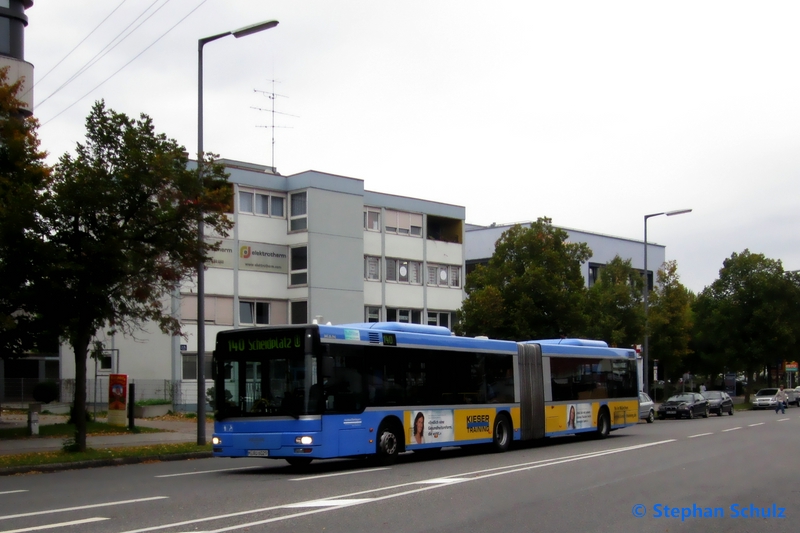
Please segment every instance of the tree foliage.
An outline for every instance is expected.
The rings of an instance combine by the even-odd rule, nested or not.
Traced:
[[[642,299],[643,281],[640,273],[631,266],[631,260],[617,256],[600,270],[599,280],[588,290],[588,301],[587,314],[590,320],[586,330],[586,336],[606,341],[611,346],[629,347],[640,342],[644,333],[644,319]]]
[[[465,286],[467,295],[459,312],[458,333],[470,335],[486,335],[493,338],[521,340],[528,339],[554,338],[562,334],[574,334],[583,331],[586,322],[584,313],[585,283],[580,266],[590,257],[591,252],[585,243],[569,243],[567,231],[552,226],[550,218],[541,218],[527,228],[517,224],[505,232],[498,241],[493,255],[486,266],[479,266],[467,278]]]
[[[30,280],[41,264],[40,253],[43,242],[37,236],[43,233],[41,222],[37,214],[42,192],[49,186],[50,171],[43,161],[47,154],[39,149],[40,144],[36,132],[38,124],[35,118],[23,116],[19,111],[25,106],[18,98],[21,87],[21,80],[9,85],[6,66],[0,70],[0,357],[18,355],[35,349],[39,336],[33,322],[34,318],[30,303]]]
[[[683,363],[691,352],[690,347],[693,320],[692,305],[695,295],[680,282],[676,261],[666,261],[657,272],[657,283],[648,301],[648,326],[650,331],[649,352],[650,363],[658,359],[661,379],[676,378],[684,373]]]
[[[189,279],[212,246],[198,240],[197,225],[201,212],[208,229],[223,236],[233,224],[225,214],[231,192],[222,168],[212,164],[203,171],[204,183],[200,183],[197,173],[187,168],[188,160],[183,147],[163,134],[156,133],[151,119],[146,114],[135,120],[106,108],[103,102],[97,102],[86,119],[86,141],[76,146],[76,155],[64,154],[53,170],[51,183],[43,196],[39,216],[44,227],[42,257],[36,259],[46,266],[32,282],[35,292],[31,303],[45,328],[59,333],[73,348],[76,367],[75,411],[85,412],[86,359],[95,333],[104,328],[130,334],[153,322],[165,333],[180,334],[180,321],[169,312],[169,297],[182,280]],[[85,417],[77,416],[76,449],[85,449]]]
[[[713,347],[715,353],[709,354],[730,369],[744,369],[750,378],[754,371],[767,365],[774,365],[785,359],[791,360],[796,357],[800,333],[800,279],[797,274],[784,271],[781,261],[767,258],[762,254],[755,254],[746,249],[740,254],[735,253],[725,260],[718,279],[700,293],[694,308],[697,323],[696,336],[703,346]],[[749,381],[745,396],[749,397],[752,381]]]

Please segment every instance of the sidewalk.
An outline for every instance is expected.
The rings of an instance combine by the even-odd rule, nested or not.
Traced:
[[[87,436],[87,447],[98,450],[131,446],[142,446],[181,443],[197,443],[197,421],[189,419],[134,419],[135,427],[151,427],[165,430],[157,433],[138,433],[132,434]],[[32,453],[55,452],[62,450],[64,437],[30,437],[26,438],[0,440],[0,456]],[[40,465],[34,468],[16,467],[9,469],[0,469],[0,475],[38,471],[53,471],[101,466],[115,464],[131,464],[143,460],[135,457],[121,459],[45,465]],[[0,421],[0,429],[20,427],[27,427],[27,413],[3,411]],[[173,460],[210,457],[212,453],[204,451],[167,456],[147,457],[148,460]],[[39,426],[66,422],[68,416],[60,415],[41,414]],[[206,442],[210,442],[213,431],[213,422],[207,422],[205,428]],[[98,418],[99,422],[104,422],[105,418]]]
[[[186,420],[134,419],[135,427],[151,427],[164,430],[164,432],[131,434],[127,435],[109,435],[87,436],[87,447],[97,449],[130,446],[138,446],[190,442],[197,442],[197,421]],[[64,439],[57,437],[31,437],[23,439],[0,440],[0,455],[57,451],[62,449]],[[0,419],[0,429],[19,427],[27,427],[27,415],[14,413],[10,414],[3,413]],[[40,415],[40,425],[66,422],[67,417],[56,415]],[[213,432],[213,423],[209,421],[206,425],[206,440],[209,441]],[[106,422],[105,418],[98,418],[98,422]],[[121,432],[126,428],[121,427]]]

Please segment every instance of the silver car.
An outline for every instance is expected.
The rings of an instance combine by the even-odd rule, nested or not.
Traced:
[[[778,390],[777,388],[766,388],[758,391],[755,396],[752,404],[754,410],[761,409],[775,409],[777,406],[777,402],[776,397]]]
[[[655,410],[653,401],[646,393],[640,392],[639,395],[639,418],[647,421],[647,423],[652,423],[655,419]]]

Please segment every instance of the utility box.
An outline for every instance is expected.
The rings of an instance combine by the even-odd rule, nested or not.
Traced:
[[[41,403],[29,403],[28,418],[28,434],[31,436],[39,436],[39,415],[41,411]]]

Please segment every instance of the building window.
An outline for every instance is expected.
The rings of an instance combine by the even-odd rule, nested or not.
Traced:
[[[380,211],[376,210],[368,209],[364,211],[364,229],[371,231],[380,231]]]
[[[253,213],[253,193],[251,192],[239,191],[239,212],[244,213]]]
[[[197,354],[182,354],[182,380],[197,380]],[[204,376],[206,380],[211,379],[212,373],[212,353],[206,353],[204,357]]]
[[[590,263],[588,269],[588,287],[591,287],[600,280],[600,272],[602,265],[593,263]]]
[[[234,312],[233,297],[212,296],[206,295],[204,299],[204,316],[206,324],[211,324],[231,326],[233,325]],[[193,294],[183,294],[181,297],[181,316],[183,322],[197,322],[197,296]]]
[[[307,193],[305,192],[292,194],[290,196],[290,230],[294,231],[307,230]]]
[[[427,272],[427,284],[433,286],[460,288],[461,286],[461,267],[450,265],[437,265],[429,264]]]
[[[365,318],[366,322],[371,323],[380,322],[380,315],[381,307],[375,307],[367,306],[365,309]]]
[[[102,372],[110,372],[112,369],[112,364],[113,364],[111,355],[103,354],[99,356],[98,361],[99,363],[98,370]]]
[[[387,321],[394,322],[420,324],[422,323],[422,312],[419,310],[405,309],[387,308]]]
[[[365,256],[365,269],[364,276],[366,280],[380,281],[380,260],[378,257],[370,256]]]
[[[385,210],[385,228],[387,233],[396,233],[401,235],[422,236],[422,215],[418,214],[389,210]]]
[[[428,325],[439,326],[450,328],[451,326],[451,312],[441,312],[429,311],[428,314]]]
[[[283,197],[245,189],[240,189],[238,194],[239,204],[238,211],[241,213],[252,214],[282,218],[284,217],[284,199]]]
[[[239,301],[239,320],[240,324],[255,325],[268,325],[270,322],[269,318],[270,312],[270,306],[268,302],[244,301]]]
[[[421,262],[400,259],[386,258],[386,280],[403,283],[417,284],[421,284],[421,274],[422,266]]]
[[[304,324],[308,323],[308,301],[296,301],[291,303],[291,324]]]
[[[294,286],[299,285],[306,285],[308,282],[308,274],[307,267],[308,263],[307,256],[307,249],[306,245],[301,247],[296,247],[291,249],[290,281],[290,285]]]

